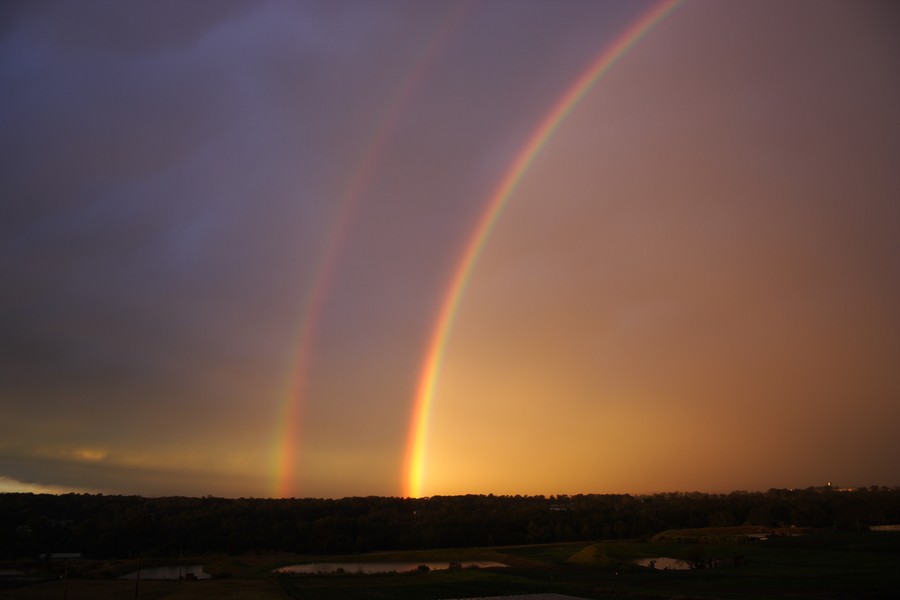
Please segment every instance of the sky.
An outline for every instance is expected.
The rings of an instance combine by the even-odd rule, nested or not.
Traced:
[[[900,11],[893,1],[615,1],[589,0],[114,2],[4,2],[0,13],[0,491],[249,497],[423,496],[474,493],[529,494],[715,492],[823,485],[900,485],[900,147]],[[523,152],[593,64],[618,48],[615,60],[571,101],[524,165]],[[512,174],[517,178],[487,224],[491,204]]]

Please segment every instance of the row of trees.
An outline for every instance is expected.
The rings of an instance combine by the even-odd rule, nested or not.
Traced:
[[[239,499],[170,497],[160,498],[94,495],[0,494],[0,558],[34,557],[44,553],[77,552],[97,558],[215,552],[239,553],[279,551],[321,554],[351,553],[381,550],[502,545],[643,537],[669,529],[748,524],[843,529],[860,529],[872,525],[900,523],[900,489],[874,487],[848,492],[817,488],[722,494],[678,493],[647,495],[505,496],[483,495],[452,496],[411,499],[384,497],[359,497],[340,499]]]

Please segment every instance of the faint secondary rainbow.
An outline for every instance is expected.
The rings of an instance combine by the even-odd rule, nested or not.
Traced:
[[[298,342],[288,389],[279,412],[279,434],[276,441],[273,493],[276,497],[290,497],[296,494],[296,471],[302,430],[301,417],[314,345],[322,312],[351,223],[367,188],[375,176],[383,151],[417,86],[434,58],[458,26],[470,3],[464,1],[453,5],[441,21],[436,31],[423,51],[413,63],[412,67],[376,125],[373,135],[366,146],[341,198],[338,211],[331,224],[324,249],[311,278],[310,290],[303,307],[298,336]]]
[[[511,195],[539,153],[561,124],[596,83],[643,37],[675,10],[682,0],[663,0],[647,11],[608,45],[561,96],[535,129],[506,172],[490,197],[457,265],[441,306],[430,340],[416,390],[405,455],[403,494],[408,497],[421,497],[425,465],[427,434],[436,385],[448,338],[459,303],[478,257],[497,219]]]

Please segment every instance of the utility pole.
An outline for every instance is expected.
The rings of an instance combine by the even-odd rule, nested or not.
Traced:
[[[136,576],[135,593],[135,598],[137,598],[139,593],[139,587],[141,571],[140,561],[141,557],[138,553],[138,559]]]

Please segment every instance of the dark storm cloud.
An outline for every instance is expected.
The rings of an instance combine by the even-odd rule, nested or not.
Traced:
[[[87,5],[86,12],[70,15],[71,4],[26,6],[6,21],[0,70],[5,81],[0,126],[2,133],[2,271],[9,294],[4,295],[4,403],[31,414],[73,410],[69,399],[78,396],[96,410],[99,421],[108,407],[154,396],[151,390],[189,385],[191,375],[240,352],[230,336],[245,323],[253,302],[287,291],[280,303],[297,302],[297,292],[257,265],[290,261],[298,270],[286,276],[302,280],[304,256],[295,240],[304,237],[318,243],[317,222],[331,208],[314,197],[327,151],[316,145],[333,119],[326,114],[305,124],[288,118],[304,106],[304,88],[319,89],[328,76],[308,54],[325,53],[314,25],[306,38],[286,27],[260,45],[260,33],[271,34],[279,13],[198,2],[205,9],[169,28],[175,5],[142,4],[135,10],[100,3]],[[266,327],[257,323],[241,340],[240,348],[251,346],[264,353],[256,362],[275,359],[256,336]],[[282,55],[282,64],[268,65],[269,57]],[[315,100],[319,109],[327,105],[322,92]]]
[[[50,481],[62,490],[72,490],[111,494],[139,494],[147,496],[161,496],[172,495],[175,489],[179,495],[201,496],[210,494],[229,497],[246,496],[247,489],[264,489],[265,481],[261,476],[239,476],[212,468],[196,469],[185,469],[173,464],[166,466],[150,466],[130,464],[113,464],[103,461],[61,459],[52,457],[36,457],[29,453],[17,455],[14,450],[0,457],[0,469],[8,479],[27,484]]]
[[[106,447],[127,439],[152,439],[151,428],[171,420],[171,410],[192,424],[176,432],[166,427],[163,446],[214,431],[218,423],[242,414],[273,429],[272,412],[281,398],[272,396],[289,376],[297,317],[348,177],[396,87],[446,13],[417,4],[274,3],[147,3],[35,4],[7,6],[0,38],[0,74],[5,92],[0,108],[0,162],[5,165],[0,187],[0,233],[5,294],[2,300],[2,401],[10,430],[3,444],[41,445],[25,428],[39,425],[57,446],[77,445],[86,439]],[[47,481],[72,484],[49,474]],[[20,469],[13,477],[32,481]]]
[[[224,0],[213,3],[203,2],[182,3],[176,0],[163,0],[150,3],[123,3],[112,0],[99,0],[86,3],[73,3],[40,0],[36,1],[3,3],[3,25],[0,31],[29,30],[35,35],[50,40],[53,44],[73,49],[82,49],[102,52],[134,54],[190,45],[212,28],[225,21],[238,17],[260,3],[244,0]]]

